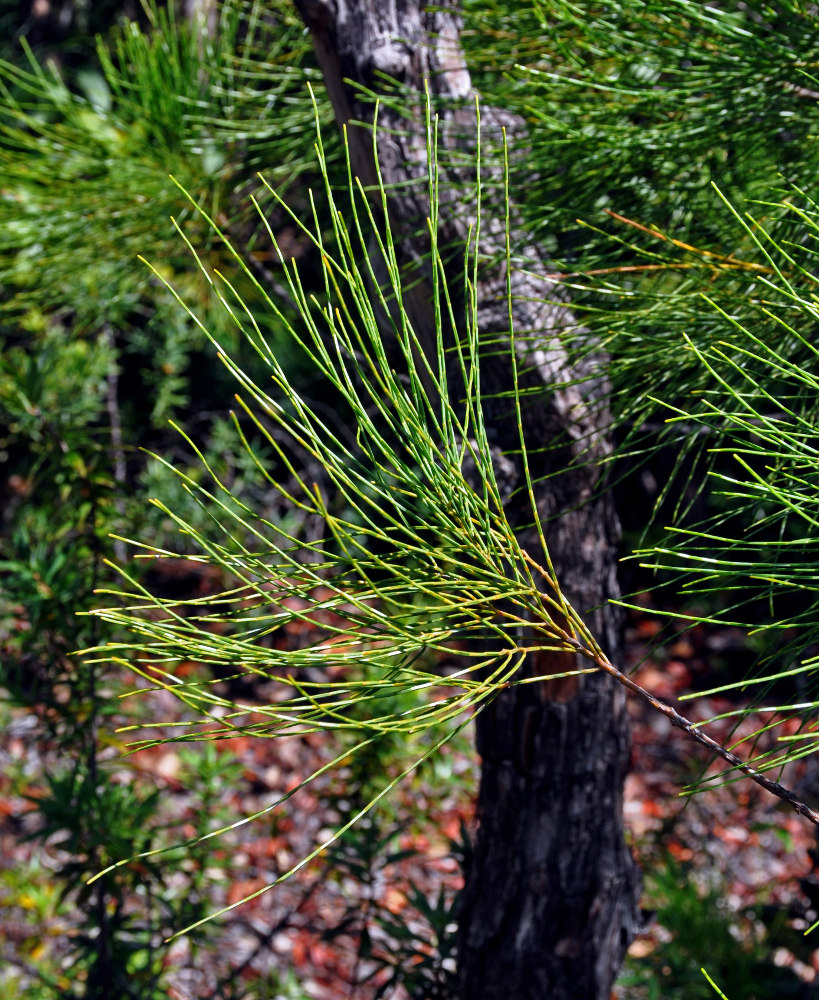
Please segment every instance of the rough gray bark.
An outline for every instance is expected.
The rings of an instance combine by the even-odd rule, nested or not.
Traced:
[[[623,836],[622,793],[630,746],[624,691],[604,675],[589,675],[516,688],[497,698],[477,719],[477,738],[482,767],[478,809],[479,825],[464,892],[459,935],[459,979],[461,1000],[605,999],[638,924],[639,877]],[[428,211],[425,184],[416,182],[426,177],[423,89],[426,78],[442,122],[440,141],[444,172],[441,230],[445,243],[463,247],[477,206],[464,200],[457,161],[474,141],[474,94],[459,45],[459,21],[453,8],[426,12],[417,0],[294,0],[310,30],[339,123],[347,126],[354,169],[365,184],[374,182],[371,133],[372,105],[360,99],[356,84],[377,92],[384,73],[417,94],[417,112],[409,122],[385,104],[379,112],[378,152],[382,175],[391,189],[390,223],[408,263],[424,259],[423,221]],[[526,407],[524,428],[537,479],[559,469],[562,475],[542,481],[536,499],[558,580],[575,609],[588,609],[589,624],[613,663],[619,661],[620,645],[617,613],[605,602],[618,594],[615,557],[620,528],[609,497],[600,494],[598,458],[607,452],[604,375],[588,381],[583,391],[565,387],[575,376],[554,331],[573,320],[568,304],[554,289],[545,303],[547,261],[529,247],[526,274],[517,270],[512,275],[515,329],[537,335],[521,348],[531,388],[541,390],[538,404]],[[478,329],[489,338],[508,329],[503,266],[483,268]],[[496,403],[487,415],[495,446],[513,452],[520,446],[508,403]],[[504,232],[491,215],[483,220],[482,252],[502,260]],[[409,305],[416,331],[431,327],[429,296],[420,282]],[[520,124],[498,110],[482,109],[482,126],[490,138],[503,126],[522,139]],[[572,669],[570,655],[541,656],[525,668],[534,676]],[[484,380],[499,389],[510,384],[508,360],[487,360]],[[522,540],[537,552],[535,532],[522,526]],[[521,525],[532,517],[522,508],[517,512]]]

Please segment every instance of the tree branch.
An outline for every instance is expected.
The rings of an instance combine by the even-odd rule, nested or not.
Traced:
[[[749,764],[743,761],[735,754],[721,745],[700,728],[617,668],[604,655],[595,653],[569,634],[555,626],[554,630],[566,644],[646,702],[655,710],[666,716],[674,727],[681,729],[691,740],[700,744],[734,768],[742,772],[767,791],[792,806],[794,810],[819,827],[819,814],[800,799],[792,791],[781,784],[768,778]]]

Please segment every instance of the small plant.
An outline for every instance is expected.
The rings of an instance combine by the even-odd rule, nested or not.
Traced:
[[[775,927],[764,928],[753,908],[743,913],[730,912],[725,903],[725,887],[717,882],[707,889],[696,883],[693,867],[678,862],[667,855],[655,863],[646,881],[646,902],[654,910],[659,942],[638,960],[629,960],[619,983],[633,995],[652,1000],[709,1000],[713,995],[716,981],[729,997],[742,997],[748,1000],[768,1000],[773,997],[809,1000],[819,996],[819,989],[808,985],[789,966],[776,964],[772,957],[782,938]],[[705,982],[701,966],[705,961],[708,971]]]
[[[380,828],[378,811],[372,811],[327,851],[328,877],[355,887],[342,918],[324,937],[331,941],[342,935],[353,938],[356,943],[356,959],[351,978],[352,989],[370,984],[373,998],[391,996],[393,990],[402,986],[413,1000],[448,1000],[455,995],[455,948],[458,894],[442,886],[435,898],[430,898],[419,888],[410,884],[399,892],[395,885],[407,881],[399,875],[401,863],[415,856],[416,851],[395,846],[402,832],[400,827]],[[351,803],[342,801],[340,811],[342,820],[351,807]],[[392,885],[389,901],[384,898],[386,885]]]

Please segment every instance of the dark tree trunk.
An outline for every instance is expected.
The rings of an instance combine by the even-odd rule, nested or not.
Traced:
[[[587,675],[513,688],[478,716],[477,737],[482,764],[477,837],[466,880],[459,934],[460,1000],[565,1000],[605,1000],[638,924],[639,875],[624,839],[621,796],[631,746],[624,691],[603,675]],[[354,85],[378,91],[382,72],[417,94],[417,113],[409,123],[385,102],[379,113],[379,160],[384,180],[391,188],[390,223],[408,261],[424,257],[421,222],[429,212],[421,179],[426,177],[423,91],[425,78],[444,124],[439,137],[444,173],[440,229],[451,246],[464,245],[477,208],[464,200],[464,183],[448,154],[462,154],[474,120],[473,92],[459,43],[459,20],[452,10],[427,11],[415,0],[295,0],[312,36],[339,123],[347,126],[354,169],[365,184],[374,182],[371,131],[373,108]],[[619,622],[608,600],[618,595],[615,559],[620,527],[609,497],[601,495],[599,459],[607,452],[604,373],[589,379],[582,390],[568,386],[576,376],[554,334],[559,326],[574,323],[568,304],[541,279],[549,270],[536,249],[526,248],[527,273],[515,269],[512,278],[516,330],[537,333],[522,351],[531,387],[541,391],[541,400],[524,411],[524,430],[538,481],[536,500],[557,577],[572,606],[586,613],[593,632],[613,663],[620,661]],[[508,329],[503,267],[486,268],[479,293],[479,330],[488,336]],[[486,416],[497,447],[514,453],[519,447],[518,431],[507,404],[496,403]],[[514,142],[523,140],[521,124],[496,109],[482,109],[482,128],[491,141],[506,126]],[[568,654],[541,655],[526,666],[532,677],[564,671],[576,665]],[[490,216],[482,220],[482,251],[503,260],[503,228]],[[416,331],[429,328],[429,297],[419,283],[410,306]],[[499,388],[509,384],[510,366],[495,359],[482,377]],[[522,526],[521,541],[538,558],[537,533]],[[522,525],[532,516],[522,509],[518,513]]]

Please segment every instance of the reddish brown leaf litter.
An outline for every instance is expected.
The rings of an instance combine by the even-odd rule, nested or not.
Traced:
[[[351,871],[317,859],[286,882],[237,907],[214,924],[211,943],[192,952],[185,938],[174,941],[167,954],[169,997],[185,1000],[215,996],[292,995],[328,1000],[346,996],[367,999],[389,978],[396,944],[382,923],[390,917],[415,935],[419,963],[430,927],[407,898],[417,889],[429,900],[458,892],[462,878],[450,847],[472,821],[470,793],[479,769],[465,738],[442,750],[441,759],[401,785],[374,819],[379,835],[392,834],[373,866],[366,884]],[[630,699],[634,739],[633,768],[627,780],[625,810],[634,848],[648,870],[662,856],[678,861],[703,888],[718,883],[727,909],[739,912],[758,902],[786,908],[799,894],[798,880],[811,874],[808,851],[815,843],[812,827],[745,779],[691,798],[679,796],[684,785],[701,777],[709,762],[705,754],[641,701]],[[322,776],[279,809],[212,842],[213,860],[225,866],[224,880],[214,879],[209,890],[214,911],[263,890],[331,834],[359,790],[348,786],[354,772],[348,768],[336,777]],[[24,838],[36,825],[36,808],[26,796],[37,796],[43,769],[55,767],[54,748],[38,737],[38,725],[23,710],[7,711],[8,720],[0,744],[0,867],[24,872],[36,859],[48,868],[59,856],[59,848]],[[238,738],[219,743],[219,751],[241,762],[241,781],[221,790],[222,804],[234,819],[264,809],[322,765],[335,750],[323,737],[311,735],[277,740]],[[730,630],[693,630],[646,655],[662,633],[662,622],[646,613],[633,615],[628,634],[628,656],[637,682],[668,702],[713,680],[708,660],[742,639]],[[12,894],[5,878],[0,952],[23,972],[48,952],[52,962],[65,954],[76,924],[65,906],[47,926],[31,927],[22,890]],[[182,782],[178,744],[142,751],[113,773],[113,779],[154,781],[162,790],[163,817],[177,825],[180,836],[192,836],[191,792]],[[686,714],[698,720],[738,708],[738,701],[714,696],[686,704]],[[709,727],[714,738],[733,744],[759,727],[759,720],[738,726],[726,719]],[[633,953],[645,957],[664,947],[664,928],[655,922],[633,946]],[[166,695],[149,694],[152,717],[173,722],[179,705]],[[805,763],[788,768],[786,780],[809,791],[813,765]],[[802,958],[797,969],[806,982],[819,975],[819,962]],[[288,976],[300,983],[300,993],[284,993]],[[400,851],[417,852],[385,864],[384,855]],[[773,745],[775,734],[764,734],[760,745]],[[406,994],[394,988],[386,996],[400,998]],[[779,960],[794,963],[793,955],[782,953]]]

